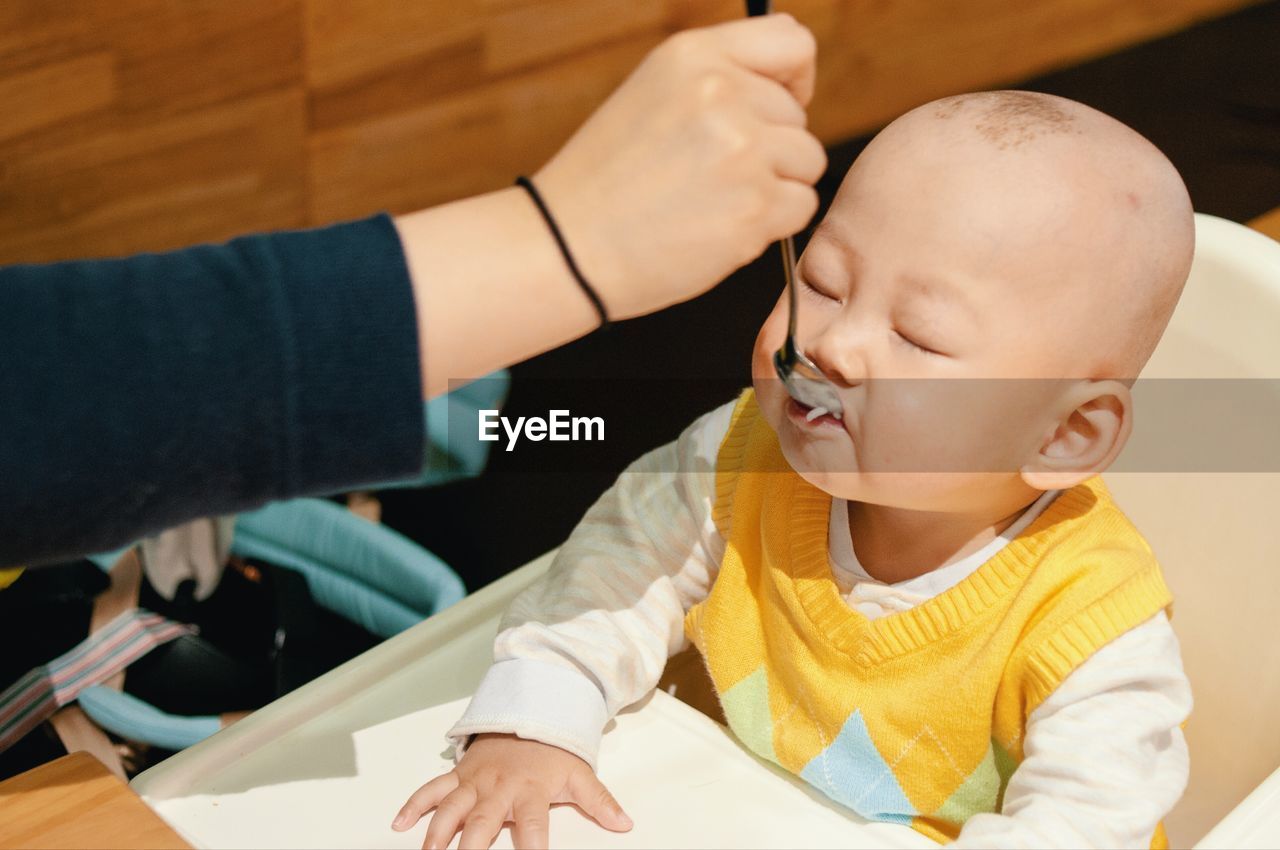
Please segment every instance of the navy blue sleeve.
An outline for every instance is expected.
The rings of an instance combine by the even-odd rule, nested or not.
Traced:
[[[224,244],[118,259],[0,267],[0,566],[31,565],[109,549],[193,518],[239,512],[280,498],[338,492],[367,483],[412,477],[421,471],[424,445],[423,409],[414,299],[399,237],[389,217],[384,215],[320,229],[249,236]]]

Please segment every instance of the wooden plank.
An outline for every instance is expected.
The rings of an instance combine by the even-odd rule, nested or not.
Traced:
[[[0,125],[0,142],[5,141],[86,113],[98,112],[109,106],[116,97],[116,80],[113,56],[107,52],[96,52],[62,61],[41,65],[31,70],[0,77],[0,103],[5,104],[5,120]]]
[[[309,85],[321,90],[377,76],[403,66],[410,66],[419,58],[456,44],[480,38],[484,29],[483,4],[478,0],[415,0],[411,2],[388,2],[384,0],[306,0],[303,23],[307,48],[306,71]]]
[[[18,117],[0,127],[0,262],[33,261],[161,249],[228,236],[250,229],[303,225],[306,220],[306,103],[303,78],[300,0],[123,0],[117,3],[71,0],[52,6],[42,0],[9,0],[0,6],[0,101]]]
[[[663,4],[594,0],[465,0],[440,9],[360,2],[363,20],[345,27],[338,24],[349,8],[345,0],[309,0],[307,8],[309,103],[311,117],[309,195],[312,222],[353,217],[381,209],[404,211],[508,185],[515,175],[538,168],[667,32]]]
[[[1255,0],[1164,0],[1160,2],[1118,2],[1114,0],[968,0],[963,3],[939,3],[934,0],[790,0],[776,5],[793,13],[813,29],[820,45],[818,85],[811,111],[811,128],[827,143],[868,132],[913,107],[935,98],[965,91],[998,88],[1191,25],[1195,22],[1251,5]]]
[[[629,72],[645,50],[671,31],[742,17],[741,0],[668,0],[664,3],[637,3],[620,0],[465,0],[437,10],[431,1],[414,9],[360,0],[344,19],[345,0],[307,0],[311,133],[310,213],[313,223],[386,209],[399,212],[496,188],[544,161]],[[1001,86],[1250,4],[1251,0],[975,0],[946,4],[928,0],[779,0],[776,7],[793,13],[813,29],[819,41],[819,81],[809,121],[817,134],[829,144],[870,130],[918,104],[946,94]],[[424,23],[434,15],[440,22],[434,29]]]
[[[288,89],[133,126],[128,123],[9,159],[0,145],[0,160],[8,160],[0,173],[0,263],[118,255],[145,250],[163,250],[203,241],[222,239],[251,230],[305,225],[304,94]]]
[[[0,262],[29,261],[167,248],[256,230],[320,223],[386,209],[399,212],[495,188],[543,163],[656,43],[670,31],[741,17],[741,0],[413,0],[116,0],[8,0],[0,5],[0,101],[8,110],[0,134]],[[818,87],[810,125],[829,144],[869,130],[921,102],[950,93],[1004,85],[1249,5],[1253,0],[921,0],[777,0],[814,30],[820,43]]]
[[[1280,207],[1277,208],[1249,222],[1250,227],[1263,233],[1280,242]]]
[[[153,848],[190,848],[187,844],[134,794],[125,783],[113,775],[88,753],[78,751],[0,783],[0,848],[23,848],[30,850],[49,848],[83,847],[149,850]]]
[[[556,60],[569,61],[578,53],[632,37],[662,34],[666,26],[667,12],[661,3],[630,0],[559,0],[550,4],[543,0],[492,0],[485,30],[485,72],[495,75]]]
[[[310,138],[310,191],[312,220],[316,222],[357,216],[381,209],[405,211],[509,185],[517,174],[530,172],[543,164],[662,35],[654,33],[581,54],[573,63],[555,63],[469,89],[458,95],[439,97],[410,109],[400,109],[359,121],[314,131]],[[315,105],[314,112],[324,112],[324,105]]]

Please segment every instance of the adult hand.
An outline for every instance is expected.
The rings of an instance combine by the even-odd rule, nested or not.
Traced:
[[[699,294],[759,255],[773,241],[804,228],[819,203],[812,187],[827,165],[823,147],[806,129],[805,108],[813,89],[815,50],[813,36],[789,15],[771,15],[678,33],[659,46],[534,177],[581,270],[615,320],[644,314]],[[415,293],[421,344],[423,388],[427,398],[445,391],[452,379],[470,380],[574,339],[599,324],[597,313],[575,283],[539,212],[522,190],[514,187],[397,217],[396,221]]]
[[[658,47],[534,178],[588,280],[595,286],[613,316],[623,318],[650,312],[704,292],[737,268],[756,258],[770,243],[802,229],[815,213],[819,202],[812,186],[826,169],[825,149],[806,129],[805,109],[814,89],[815,41],[810,32],[789,15],[778,14],[677,33]]]

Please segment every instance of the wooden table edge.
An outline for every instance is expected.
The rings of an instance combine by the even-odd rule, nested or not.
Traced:
[[[75,752],[0,782],[0,848],[24,848],[30,850],[71,847],[114,848],[141,850],[191,850],[190,846],[127,785],[87,752]]]
[[[1280,242],[1280,207],[1278,207],[1250,221],[1248,226]]]

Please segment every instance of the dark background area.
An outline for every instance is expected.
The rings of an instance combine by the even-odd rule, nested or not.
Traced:
[[[516,366],[505,416],[546,416],[549,408],[568,408],[576,415],[602,416],[607,426],[605,443],[558,445],[522,442],[509,454],[496,442],[482,476],[434,490],[395,490],[382,493],[385,522],[449,561],[473,591],[562,542],[588,507],[632,460],[678,435],[697,416],[733,397],[736,388],[749,384],[749,355],[758,327],[783,288],[778,250],[773,249],[708,295],[651,317],[630,321]],[[1142,133],[1164,151],[1183,174],[1197,211],[1243,222],[1280,205],[1280,6],[1274,1],[1134,48],[1014,86],[1069,97],[1109,113]],[[819,186],[824,212],[844,174],[868,140],[861,137],[831,148],[829,171]],[[568,462],[565,452],[590,454]]]

